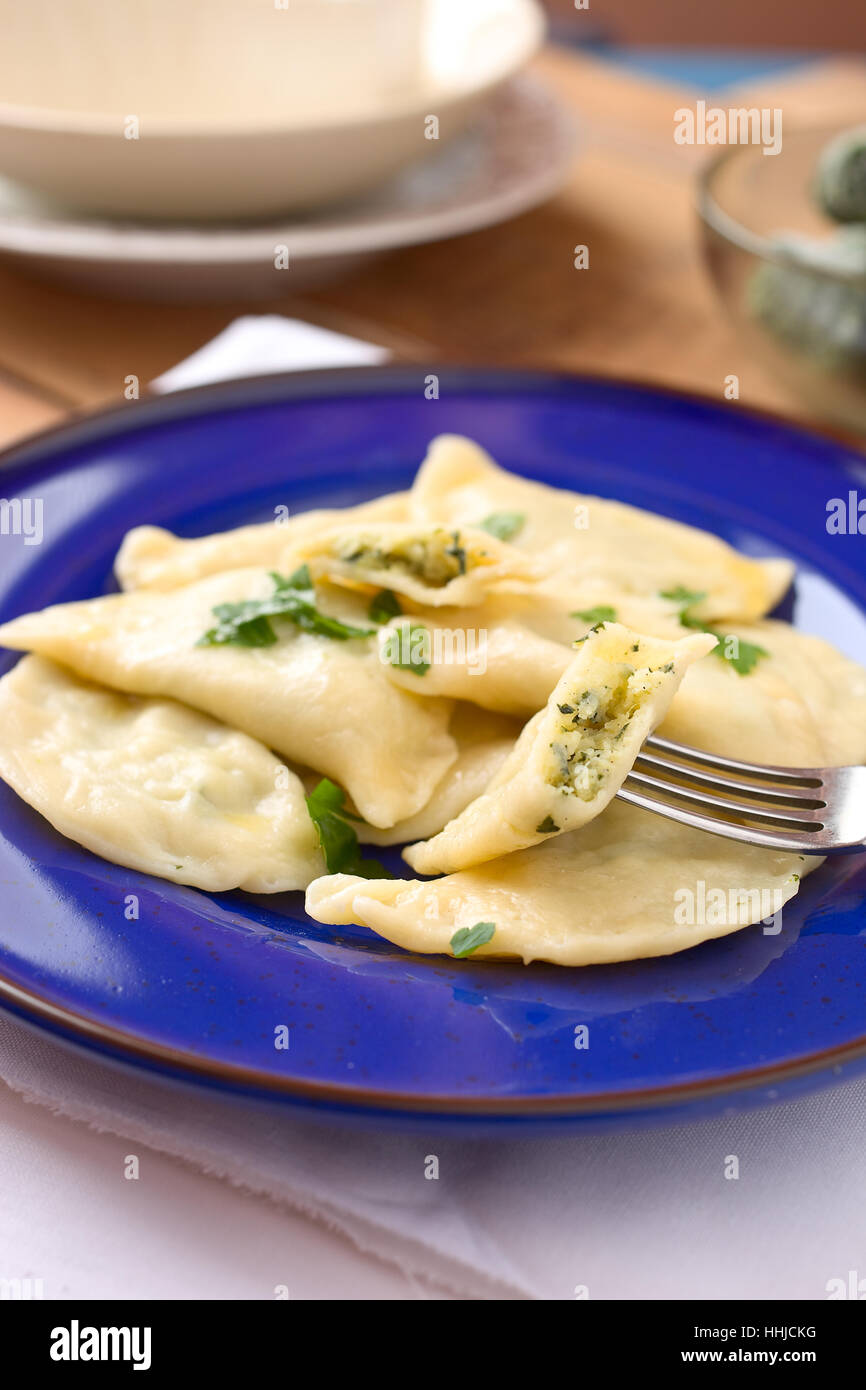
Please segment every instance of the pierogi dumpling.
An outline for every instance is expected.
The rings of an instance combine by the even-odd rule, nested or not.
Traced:
[[[452,704],[410,695],[390,681],[371,639],[334,640],[277,619],[275,644],[261,647],[196,645],[213,623],[215,606],[264,599],[273,592],[273,579],[262,570],[236,570],[167,592],[143,591],[57,606],[13,620],[0,629],[0,642],[15,649],[34,651],[66,665],[86,677],[129,693],[173,697],[240,729],[291,760],[311,766],[345,788],[365,820],[382,828],[413,815],[428,802],[438,782],[457,757],[457,748],[447,729]],[[335,617],[333,596],[317,598]]]
[[[299,779],[256,740],[172,701],[123,695],[94,686],[48,660],[25,656],[0,682],[0,775],[62,834],[111,862],[215,893],[239,887],[259,894],[301,889],[324,871],[324,862]]]
[[[634,630],[652,636],[676,640],[684,634],[680,616],[683,604],[657,595],[635,595],[618,592],[616,604],[607,602],[610,596],[604,585],[573,592],[564,587],[551,592],[536,585],[530,592],[490,593],[484,603],[485,616],[491,624],[506,621],[518,623],[540,637],[568,646],[587,634],[600,621],[616,621]]]
[[[300,544],[296,557],[308,563],[314,577],[345,585],[373,590],[388,589],[415,602],[435,607],[476,605],[482,602],[490,590],[516,585],[531,586],[535,573],[528,557],[481,529],[466,527],[450,530],[443,527],[393,522],[354,523],[317,533],[310,541]]]
[[[282,520],[249,525],[203,537],[188,539],[179,537],[161,527],[142,525],[128,532],[121,545],[115,561],[115,574],[122,589],[126,591],[143,588],[164,590],[176,588],[223,571],[258,566],[280,569],[293,549],[317,533],[340,523],[400,520],[408,515],[408,494],[397,492],[351,507],[340,509],[320,509],[299,513]]]
[[[312,883],[306,893],[306,910],[318,922],[337,925],[360,923],[401,948],[420,953],[452,953],[451,941],[456,931],[484,922],[495,925],[493,938],[474,952],[473,960],[486,956],[548,961],[565,966],[582,966],[670,954],[774,915],[798,890],[800,876],[816,865],[800,856],[773,852],[694,830],[617,800],[583,829],[435,880],[366,880],[349,875],[328,875]]]
[[[703,620],[723,618],[751,621],[772,610],[791,583],[792,567],[786,560],[757,561],[743,556],[714,535],[622,503],[576,493],[524,479],[502,469],[477,445],[462,436],[444,435],[433,440],[410,493],[412,517],[453,527],[477,524],[490,514],[503,513],[524,519],[509,543],[532,554],[547,569],[547,587],[552,594],[567,592],[586,607],[598,601],[621,607],[629,595],[655,596],[682,587],[707,595],[694,609]],[[623,621],[638,621],[639,614],[624,612]]]
[[[434,789],[429,801],[413,816],[384,830],[359,821],[354,824],[361,845],[394,846],[435,835],[484,791],[512,751],[522,729],[519,721],[461,702],[455,705],[449,729],[458,749],[458,756]],[[306,768],[295,766],[307,792],[312,792],[320,780],[319,775]]]
[[[866,763],[866,671],[823,640],[772,619],[748,626],[737,624],[730,629],[731,634],[760,647],[766,652],[747,675],[740,676],[729,663],[714,655],[690,668],[658,732],[682,743],[727,756],[760,763],[813,767]]]
[[[485,605],[470,609],[436,610],[424,609],[395,619],[378,631],[379,656],[391,682],[412,694],[462,699],[489,710],[524,718],[539,711],[573,656],[573,648],[540,636],[523,623],[490,616]],[[428,669],[413,668],[411,659],[417,638]]]
[[[458,747],[458,756],[434,789],[429,801],[416,815],[383,831],[364,824],[356,826],[359,842],[383,846],[403,844],[436,835],[450,821],[456,817],[485,790],[513,750],[521,730],[519,721],[460,702],[455,708],[449,730]]]
[[[639,634],[610,622],[585,639],[543,709],[526,726],[515,748],[484,793],[432,839],[407,847],[403,856],[414,870],[423,874],[448,873],[526,848],[552,836],[577,829],[601,813],[623,783],[643,743],[663,717],[688,667],[713,649],[715,638],[697,633],[672,643]]]

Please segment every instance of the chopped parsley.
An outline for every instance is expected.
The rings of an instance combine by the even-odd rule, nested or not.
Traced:
[[[307,564],[303,564],[288,577],[280,576],[276,571],[268,571],[278,591],[291,590],[313,590],[313,580]]]
[[[418,676],[423,676],[430,668],[430,632],[422,623],[411,622],[394,628],[388,635],[384,647],[384,654],[389,664],[398,669],[411,671]]]
[[[563,744],[557,742],[550,745],[556,764],[556,777],[559,782],[564,782],[570,780],[570,765],[575,755],[574,753],[570,754],[567,749]]]
[[[572,612],[569,616],[596,625],[616,620],[616,609],[608,605],[598,605],[589,609]]]
[[[691,591],[679,584],[670,590],[660,592],[660,597],[678,603],[682,609],[691,607],[707,597],[707,593],[700,591]]]
[[[526,513],[504,511],[492,513],[479,523],[479,527],[501,541],[509,541],[520,532],[526,522]]]
[[[198,639],[197,646],[234,645],[249,647],[262,647],[274,645],[278,639],[271,620],[275,618],[287,619],[303,630],[336,640],[346,640],[371,636],[374,630],[358,628],[321,613],[316,607],[312,581],[308,567],[303,565],[288,577],[270,571],[274,592],[264,599],[219,604],[211,610],[219,622]]]
[[[211,610],[219,620],[218,625],[207,630],[195,645],[200,646],[225,645],[230,644],[247,647],[264,647],[272,645],[278,640],[268,617],[262,616],[244,615],[244,604],[222,604]]]
[[[455,531],[452,536],[453,544],[445,548],[445,554],[453,558],[457,562],[459,576],[464,576],[467,572],[467,556],[465,548],[461,543],[460,531]]]
[[[769,656],[768,651],[762,647],[731,634],[725,634],[707,625],[690,611],[695,604],[707,597],[705,592],[690,591],[683,586],[677,586],[671,590],[661,592],[660,597],[677,602],[680,606],[679,619],[681,625],[691,630],[702,631],[715,637],[717,645],[712,649],[712,654],[727,662],[740,675],[749,675],[761,657]]]
[[[402,608],[399,600],[394,592],[389,589],[382,589],[372,598],[369,606],[368,613],[370,620],[378,624],[385,624],[392,618],[402,614]]]
[[[727,636],[713,632],[719,639],[719,645],[714,649],[714,653],[720,656],[730,664],[739,675],[747,675],[754,667],[760,658],[769,655],[768,651],[759,645],[748,642],[733,635]],[[733,644],[732,648],[728,651],[728,644]]]
[[[697,617],[687,609],[683,609],[679,614],[679,618],[681,625],[692,630],[708,632],[713,631],[701,619]]]
[[[541,834],[550,834],[559,831],[560,827],[555,823],[549,814],[536,828],[536,833]]]
[[[479,947],[487,943],[493,938],[495,931],[495,924],[491,922],[478,922],[474,926],[457,930],[449,941],[455,958],[462,958],[471,954]]]
[[[357,834],[346,818],[357,819],[344,809],[345,792],[327,778],[323,778],[305,799],[311,819],[316,829],[328,873],[346,873],[368,878],[389,878],[394,876],[377,860],[362,859]]]

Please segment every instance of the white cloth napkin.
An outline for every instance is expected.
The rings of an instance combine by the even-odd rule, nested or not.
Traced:
[[[265,1233],[297,1241],[279,1222],[281,1209],[300,1212],[404,1272],[416,1297],[567,1299],[585,1287],[590,1298],[826,1298],[828,1280],[866,1279],[866,1081],[854,1082],[790,1104],[681,1127],[535,1139],[463,1139],[438,1132],[378,1130],[303,1118],[289,1108],[251,1105],[202,1088],[175,1085],[142,1070],[120,1069],[5,1016],[0,1019],[0,1074],[11,1090],[35,1106],[28,1126],[6,1092],[7,1122],[0,1127],[0,1277],[43,1277],[46,1297],[272,1297],[279,1260]],[[196,382],[286,364],[306,367],[305,346],[346,366],[352,340],[274,317],[241,320],[193,358]],[[157,1164],[156,1154],[183,1160],[208,1185],[208,1228],[192,1227],[171,1174]],[[46,1110],[71,1122],[67,1163],[49,1162]],[[126,1153],[141,1157],[141,1182],[124,1182],[119,1167]],[[180,367],[161,379],[163,390],[193,383]],[[110,1170],[96,1134],[119,1136]],[[157,1205],[144,1177],[158,1168],[165,1191]],[[429,1154],[439,1158],[439,1179],[424,1177]],[[739,1159],[739,1179],[724,1177],[730,1154]],[[370,362],[370,345],[357,343],[357,361]],[[365,1298],[365,1285],[332,1295]],[[240,1191],[257,1196],[239,1211]]]
[[[4,1017],[0,1021],[0,1073],[14,1092],[80,1125],[123,1138],[109,1164],[98,1149],[85,1165],[79,1136],[71,1135],[62,1162],[50,1167],[39,1145],[7,1125],[0,1126],[0,1267],[4,1275],[43,1277],[46,1296],[269,1297],[280,1277],[253,1213],[238,1220],[236,1187],[304,1213],[422,1282],[430,1281],[460,1298],[572,1299],[581,1285],[592,1299],[769,1298],[822,1299],[830,1279],[866,1278],[866,1217],[862,1195],[866,1178],[866,1082],[844,1086],[795,1103],[685,1127],[530,1140],[462,1139],[431,1132],[371,1131],[300,1120],[291,1110],[259,1109],[203,1089],[175,1088],[143,1072],[121,1072]],[[180,1198],[154,1200],[150,1151],[174,1156],[227,1186],[222,1201],[210,1199],[208,1226],[231,1237],[214,1251],[210,1232],[190,1234]],[[124,1182],[120,1171],[127,1154],[140,1157],[141,1181]],[[439,1157],[439,1179],[423,1177],[428,1155]],[[729,1155],[739,1157],[739,1179],[724,1178]],[[160,1250],[160,1268],[145,1278],[154,1250]],[[153,1214],[143,1221],[137,1208],[148,1200]],[[258,1281],[239,1277],[248,1267],[258,1271]]]

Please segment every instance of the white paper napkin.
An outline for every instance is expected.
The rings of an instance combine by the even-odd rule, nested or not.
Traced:
[[[431,1281],[458,1297],[571,1299],[584,1288],[590,1298],[826,1298],[828,1281],[866,1278],[866,1082],[860,1081],[790,1104],[683,1127],[539,1139],[462,1139],[438,1132],[373,1130],[302,1119],[290,1108],[260,1107],[227,1099],[203,1088],[179,1087],[142,1071],[116,1068],[6,1017],[0,1018],[0,1075],[17,1094],[78,1126],[119,1136],[135,1153],[142,1146],[193,1165],[204,1182],[222,1181],[232,1244],[225,1252],[224,1283],[210,1256],[204,1297],[233,1296],[232,1272],[254,1230],[228,1214],[236,1188],[310,1216],[420,1281]],[[80,1164],[53,1178],[49,1200],[31,1180],[40,1143],[0,1129],[0,1172],[14,1173],[26,1146],[28,1183],[0,1182],[0,1275],[39,1273],[38,1261],[64,1259],[45,1295],[85,1296],[107,1284],[121,1297],[142,1296],[141,1245],[127,1241],[129,1184],[90,1183]],[[272,316],[240,320],[186,363],[161,378],[161,389],[292,364],[368,362],[384,350]],[[170,1271],[147,1275],[168,1297],[201,1296],[203,1275],[179,1233]],[[62,1228],[82,1213],[92,1242],[63,1245]],[[438,1157],[439,1178],[425,1178],[429,1155]],[[731,1154],[739,1159],[739,1178],[725,1178]]]
[[[283,371],[373,365],[383,363],[390,355],[385,348],[358,340],[302,321],[284,318],[278,315],[245,316],[232,322],[214,339],[151,383],[151,389],[164,392],[201,385],[209,382]]]

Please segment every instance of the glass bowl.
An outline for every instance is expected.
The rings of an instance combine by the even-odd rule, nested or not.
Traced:
[[[814,197],[815,170],[821,152],[840,131],[839,126],[785,132],[780,153],[765,156],[760,145],[729,145],[701,174],[698,197],[704,253],[711,276],[746,345],[782,380],[811,415],[859,432],[866,432],[866,225],[850,223],[843,228],[823,214]]]

